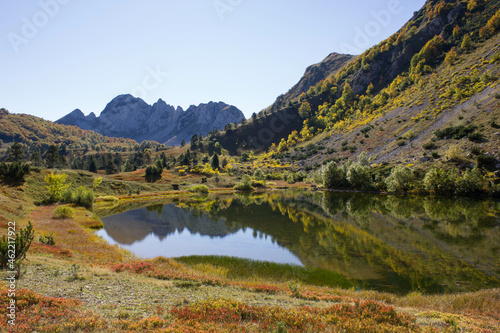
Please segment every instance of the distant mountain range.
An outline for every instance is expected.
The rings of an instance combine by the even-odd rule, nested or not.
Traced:
[[[213,130],[222,130],[228,123],[239,123],[245,119],[244,115],[237,107],[221,102],[211,102],[196,106],[192,105],[185,111],[180,107],[175,108],[160,99],[151,106],[141,99],[127,94],[118,96],[109,103],[98,118],[93,112],[86,116],[81,110],[77,109],[60,119],[55,123],[75,126],[88,130],[92,130],[105,136],[129,138],[141,142],[145,140],[151,140],[173,146],[180,145],[184,139],[187,143],[194,134],[206,135]]]

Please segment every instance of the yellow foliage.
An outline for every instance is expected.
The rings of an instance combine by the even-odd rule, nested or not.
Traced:
[[[282,139],[279,144],[278,148],[278,152],[281,152],[279,153],[286,151],[288,148],[287,144],[285,140],[286,139]]]
[[[288,137],[287,143],[286,141],[288,147],[296,145],[299,140],[298,132],[297,131],[293,131]]]
[[[448,150],[446,153],[446,157],[450,160],[460,160],[462,156],[462,152],[460,148],[456,145],[452,145]]]

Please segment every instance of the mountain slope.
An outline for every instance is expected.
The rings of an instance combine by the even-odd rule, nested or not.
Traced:
[[[469,164],[476,163],[477,155],[486,154],[498,158],[500,151],[500,88],[498,80],[500,76],[500,35],[497,35],[469,54],[462,55],[453,66],[443,64],[436,68],[433,74],[424,76],[414,85],[398,93],[389,92],[390,97],[385,105],[372,114],[365,114],[336,124],[335,128],[330,131],[326,131],[300,143],[298,147],[279,153],[285,160],[294,161],[301,167],[320,165],[330,160],[338,161],[355,158],[358,154],[364,151],[373,159],[372,163],[402,163],[407,164],[438,163],[453,159],[460,160]],[[448,135],[440,134],[451,128],[453,131],[464,130],[464,134],[456,133]],[[316,148],[313,153],[308,146],[311,142]],[[467,128],[471,128],[471,133],[466,134]]]
[[[293,99],[308,91],[310,87],[327,78],[331,75],[336,73],[347,64],[356,58],[356,56],[345,54],[330,53],[322,62],[310,66],[306,69],[305,73],[299,82],[288,91],[285,95],[285,99]]]
[[[139,142],[146,140],[152,140],[172,145],[179,145],[183,140],[189,141],[194,134],[206,135],[213,130],[221,130],[229,123],[239,123],[244,119],[244,115],[239,109],[221,102],[217,103],[213,102],[190,107],[185,111],[179,107],[175,108],[160,99],[153,105],[149,105],[141,99],[128,95],[120,95],[111,101],[97,118],[93,113],[86,116],[78,109],[58,120],[57,123],[77,126],[84,129],[91,129],[106,136],[131,138]]]
[[[345,54],[332,53],[319,63],[307,67],[304,74],[297,84],[296,84],[286,93],[278,97],[275,103],[264,111],[264,113],[268,113],[272,110],[276,110],[280,106],[286,105],[290,101],[297,99],[302,93],[306,93],[309,89],[330,76],[335,74],[350,62],[357,58],[356,56]]]
[[[319,134],[323,138],[342,136],[358,127],[368,124],[387,112],[395,111],[394,117],[404,118],[392,130],[399,132],[406,127],[407,115],[398,113],[397,107],[403,105],[399,96],[409,89],[417,94],[422,93],[422,104],[413,105],[415,113],[430,112],[425,107],[451,109],[468,101],[474,102],[473,96],[483,93],[485,86],[489,85],[488,111],[495,111],[498,107],[490,97],[495,96],[494,83],[498,80],[496,54],[473,53],[475,49],[496,38],[500,24],[500,0],[491,0],[481,4],[474,1],[441,0],[427,2],[402,29],[386,40],[368,50],[333,75],[313,86],[296,101],[283,105],[278,102],[270,108],[271,112],[261,113],[258,118],[228,133],[224,132],[215,137],[225,148],[233,152],[249,149],[265,150],[275,144],[279,154],[295,154],[287,151],[298,143],[305,142],[317,143]],[[471,67],[445,74],[438,79],[437,72],[446,57],[445,66],[452,67],[464,62],[471,62]],[[463,82],[455,82],[453,91],[436,103],[436,97],[442,96],[446,83],[461,76],[465,77]],[[447,126],[447,121],[436,122],[434,130]],[[425,135],[425,140],[430,140],[434,132],[429,130]],[[491,42],[485,52],[499,45]],[[475,66],[483,65],[480,73],[478,68],[465,72]],[[445,80],[445,85],[436,84],[435,80]],[[398,146],[385,151],[383,155],[399,148]],[[350,146],[348,141],[340,150]],[[483,86],[479,86],[478,80],[482,82]],[[424,99],[432,104],[426,105]]]

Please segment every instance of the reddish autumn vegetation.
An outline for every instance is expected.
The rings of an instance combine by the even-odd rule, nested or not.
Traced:
[[[305,307],[297,308],[290,308],[263,306],[253,306],[237,301],[225,299],[204,301],[187,306],[174,307],[168,311],[159,307],[157,315],[137,320],[127,320],[123,319],[111,321],[103,319],[91,312],[81,310],[81,301],[41,296],[30,290],[19,290],[16,295],[16,326],[13,332],[30,332],[34,330],[42,332],[63,332],[105,330],[129,332],[133,331],[194,332],[231,332],[235,330],[243,332],[266,332],[277,329],[293,332],[322,331],[377,332],[399,331],[403,330],[420,331],[413,317],[405,314],[399,314],[392,308],[373,301],[357,302],[353,304],[337,304],[325,309]],[[0,310],[0,325],[7,327],[7,309],[3,307]],[[0,293],[0,302],[7,305],[10,299],[6,290]]]
[[[30,249],[31,253],[42,254],[49,254],[59,258],[70,258],[72,257],[72,253],[68,250],[60,248],[59,246],[42,244],[43,243],[33,243]]]
[[[163,258],[159,257],[151,262],[139,261],[134,261],[127,263],[121,263],[112,267],[112,270],[118,273],[123,272],[135,273],[162,280],[174,280],[195,281],[207,285],[213,285],[224,286],[231,285],[256,292],[260,292],[270,294],[275,294],[283,292],[285,291],[281,288],[272,284],[268,284],[245,282],[235,282],[216,277],[202,275],[188,269],[184,266],[170,259]]]
[[[398,331],[407,330],[419,331],[414,318],[405,314],[399,314],[392,308],[373,301],[369,301],[353,304],[338,304],[325,309],[311,308],[307,307],[291,309],[265,306],[261,307],[251,306],[240,302],[228,300],[205,301],[192,306],[174,308],[170,311],[176,318],[184,321],[189,325],[196,325],[201,322],[217,324],[223,323],[240,325],[245,331],[251,327],[260,331],[268,331],[279,327],[289,332],[320,331],[376,332]]]
[[[93,314],[80,309],[81,302],[74,300],[41,296],[30,290],[18,290],[15,297],[16,303],[16,311],[15,326],[12,332],[31,332],[35,331],[44,332],[70,332],[82,330],[84,331],[93,330],[106,327],[105,322],[101,319]],[[0,327],[9,327],[6,306],[0,307]],[[7,290],[0,292],[0,304],[9,304],[11,298],[8,294]]]

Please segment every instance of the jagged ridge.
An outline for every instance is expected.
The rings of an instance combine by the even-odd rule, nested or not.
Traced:
[[[152,105],[149,105],[144,101],[131,95],[120,95],[112,100],[97,118],[93,112],[86,117],[78,108],[55,123],[78,126],[83,129],[90,129],[107,136],[129,138],[137,141],[152,140],[171,145],[179,145],[183,140],[189,141],[194,134],[206,135],[213,130],[222,130],[228,123],[239,123],[245,118],[242,112],[237,108],[221,102],[211,102],[196,106],[192,105],[185,111],[180,107],[175,108],[161,99]]]

